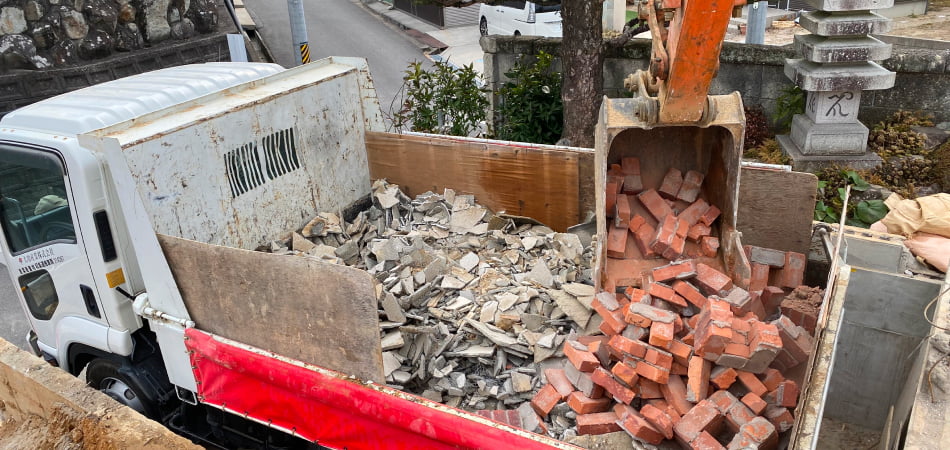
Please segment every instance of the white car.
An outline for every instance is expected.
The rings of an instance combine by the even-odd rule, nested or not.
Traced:
[[[507,35],[528,35],[552,37],[562,37],[561,4],[540,5],[524,0],[503,0],[493,5],[482,3],[480,7],[480,19],[479,28],[481,35],[485,36],[490,34]]]

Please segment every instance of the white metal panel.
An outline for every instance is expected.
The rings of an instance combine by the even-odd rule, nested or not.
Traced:
[[[110,126],[214,92],[280,72],[283,68],[275,64],[251,63],[207,63],[172,67],[103,83],[67,93],[26,106],[5,115],[0,122],[0,126],[24,129],[42,130],[54,134],[71,136]]]

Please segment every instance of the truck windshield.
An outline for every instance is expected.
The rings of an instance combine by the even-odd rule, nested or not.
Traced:
[[[76,242],[75,233],[67,197],[62,163],[53,154],[0,144],[0,220],[6,240],[11,252],[15,254],[43,244],[55,241]]]

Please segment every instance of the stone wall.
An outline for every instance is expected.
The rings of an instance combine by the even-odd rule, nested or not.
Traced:
[[[186,40],[198,34],[215,32],[218,25],[218,10],[215,0],[0,0],[0,73],[20,69],[34,70],[69,66],[107,57],[116,52],[129,52],[170,40]]]
[[[950,122],[950,50],[914,48],[895,45],[892,57],[882,63],[885,68],[897,72],[895,87],[887,90],[863,92],[860,119],[866,123],[875,123],[899,110],[920,111],[934,116],[937,122]],[[710,88],[710,94],[725,94],[739,90],[746,105],[761,105],[771,117],[774,113],[776,100],[791,82],[784,74],[784,60],[796,56],[791,45],[783,47],[740,44],[725,42],[720,57],[720,69]],[[534,55],[541,51],[559,55],[560,39],[531,37],[491,37],[481,37],[481,45],[484,52],[485,77],[489,87],[494,90],[507,79],[503,76],[524,55]],[[650,52],[650,41],[645,39],[633,39],[626,42],[608,44],[605,55],[604,88],[606,96],[617,97],[630,95],[623,90],[623,78],[639,69],[646,69]]]

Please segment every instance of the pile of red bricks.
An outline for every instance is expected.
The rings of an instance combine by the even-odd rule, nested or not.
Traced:
[[[779,434],[792,427],[799,386],[781,373],[806,361],[812,346],[811,335],[779,312],[779,306],[787,288],[800,286],[804,270],[804,255],[746,246],[745,250],[752,265],[752,279],[748,290],[734,285],[731,278],[714,267],[719,245],[713,231],[720,210],[699,197],[703,174],[670,169],[658,190],[643,188],[637,159],[627,158],[610,169],[607,186],[608,217],[613,217],[607,240],[608,258],[666,259],[670,263],[635,274],[607,274],[606,291],[598,293],[592,305],[602,320],[602,336],[585,336],[566,341],[562,350],[569,362],[564,369],[546,369],[547,383],[531,401],[532,408],[543,418],[562,400],[577,414],[577,434],[600,434],[624,430],[636,439],[654,445],[673,438],[685,448],[775,448]],[[625,242],[628,237],[635,240],[639,254],[632,254]],[[650,217],[632,213],[638,202]],[[699,244],[687,249],[686,239]],[[615,280],[640,280],[626,285]]]

